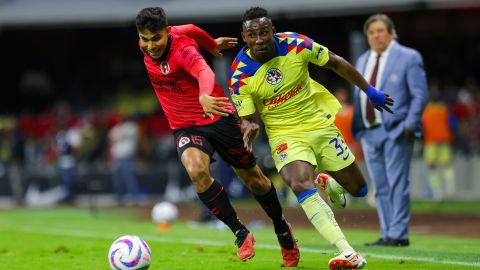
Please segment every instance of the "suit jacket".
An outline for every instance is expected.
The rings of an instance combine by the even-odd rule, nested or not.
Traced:
[[[425,71],[422,58],[419,52],[413,49],[401,45],[394,40],[388,56],[380,83],[381,89],[378,89],[389,95],[395,101],[393,107],[394,115],[384,111],[381,113],[382,117],[382,122],[387,136],[391,139],[396,139],[403,133],[403,129],[407,128],[418,136],[421,136],[421,121],[423,111],[428,101],[428,91]],[[364,135],[365,129],[361,114],[361,107],[359,94],[361,90],[356,86],[354,96],[354,103],[355,109],[352,124],[352,133],[358,139]],[[368,50],[359,57],[356,64],[356,67],[363,75],[365,70],[370,50]]]

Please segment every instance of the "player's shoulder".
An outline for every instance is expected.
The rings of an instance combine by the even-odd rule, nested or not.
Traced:
[[[244,46],[237,55],[234,60],[231,67],[231,75],[232,75],[236,72],[241,72],[246,75],[251,76],[262,66],[262,64],[254,61],[248,56],[246,52],[249,48],[246,46]]]
[[[297,54],[301,53],[305,49],[312,51],[314,42],[312,39],[305,35],[294,32],[281,32],[275,34],[276,45],[280,56],[285,55],[293,51]]]
[[[279,41],[281,43],[293,44],[294,46],[302,43],[306,46],[310,46],[312,45],[314,41],[309,37],[305,35],[299,33],[293,32],[281,32],[275,34],[275,39]]]
[[[312,40],[312,39],[305,35],[299,33],[293,32],[280,32],[275,34],[275,37],[281,39],[290,38],[295,39],[308,40]]]
[[[229,75],[228,86],[230,90],[233,94],[239,94],[239,89],[247,84],[245,82],[255,75],[257,70],[263,65],[254,61],[247,55],[246,51],[249,47],[245,46],[240,51],[235,58],[232,64]]]
[[[191,39],[185,36],[179,35],[171,35],[172,39],[169,51],[169,59],[174,62],[188,64],[194,59],[201,57],[197,44]]]
[[[192,47],[197,51],[199,50],[198,46],[194,40],[190,38],[183,35],[181,35],[171,34],[172,39],[171,48],[174,51],[183,51],[188,47]]]

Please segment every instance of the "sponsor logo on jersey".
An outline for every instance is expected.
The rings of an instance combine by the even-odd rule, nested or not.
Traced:
[[[284,85],[282,85],[274,89],[273,93],[277,93]]]
[[[280,153],[278,157],[279,162],[283,162],[284,160],[288,158],[288,154],[284,152],[285,153]]]
[[[168,92],[172,91],[177,92],[181,91],[182,90],[179,86],[176,80],[168,77],[158,76],[157,77],[151,76],[151,82],[155,90],[155,91]]]
[[[162,61],[160,64],[160,69],[162,73],[162,74],[166,75],[169,74],[170,70],[170,67],[167,61]]]
[[[178,147],[180,148],[184,146],[190,142],[190,139],[187,137],[181,137],[178,142]]]
[[[264,99],[263,102],[263,106],[267,106],[268,110],[272,110],[296,95],[302,90],[302,83],[304,82],[300,82],[295,88],[289,91],[274,97],[275,98],[269,99]]]
[[[283,79],[283,73],[277,68],[272,68],[267,71],[265,78],[268,83],[272,85],[276,85],[280,83]]]
[[[316,55],[316,59],[320,58],[319,57],[319,56],[324,49],[323,46],[320,46],[318,50]]]

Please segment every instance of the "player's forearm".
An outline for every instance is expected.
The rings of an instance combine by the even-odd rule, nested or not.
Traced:
[[[215,83],[215,76],[213,72],[203,59],[200,59],[196,61],[196,62],[192,67],[190,71],[190,74],[195,77],[198,81],[199,87],[199,96],[202,96],[204,94],[211,95],[213,91]]]
[[[199,84],[199,95],[208,94],[206,95],[211,95],[213,91],[214,87],[215,81],[214,73],[210,71],[212,70],[206,69],[204,69],[200,72],[198,80]]]
[[[329,53],[329,60],[325,66],[326,67],[336,72],[339,76],[360,88],[360,89],[365,90],[368,88],[369,84],[361,74],[356,69],[356,68],[343,58],[330,52]]]
[[[203,47],[209,51],[213,49],[217,44],[215,40],[206,32],[202,29],[198,27],[193,24],[188,24],[184,25],[180,25],[172,27],[172,32],[179,35],[184,35],[192,39]]]

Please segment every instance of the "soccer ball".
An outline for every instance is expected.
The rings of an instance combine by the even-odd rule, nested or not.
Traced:
[[[176,219],[178,216],[178,211],[176,206],[172,203],[165,201],[163,202],[157,203],[153,208],[151,214],[151,215],[153,222],[160,224],[169,222]]]
[[[109,261],[110,265],[113,270],[133,270],[148,269],[151,261],[151,251],[149,247],[145,241],[141,238],[137,236],[131,235],[125,235],[120,237],[112,243],[109,252]]]

